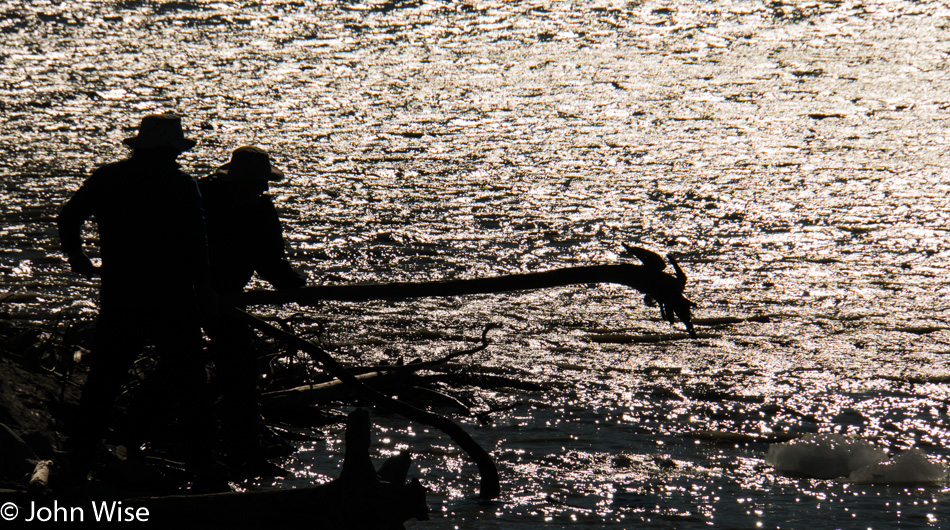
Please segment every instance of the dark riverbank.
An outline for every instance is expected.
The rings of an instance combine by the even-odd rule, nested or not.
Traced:
[[[4,455],[0,462],[0,489],[26,490],[30,474],[38,460],[54,458],[64,439],[65,420],[78,402],[79,386],[84,377],[82,372],[70,374],[72,351],[64,345],[57,329],[6,322],[0,322],[0,440],[0,451]],[[67,355],[71,362],[63,362]]]

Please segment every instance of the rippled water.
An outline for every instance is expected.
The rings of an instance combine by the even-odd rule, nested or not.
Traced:
[[[565,288],[535,293],[393,303],[325,304],[316,315],[342,351],[368,362],[397,355],[430,357],[461,345],[458,335],[476,336],[486,322],[502,323],[491,347],[470,361],[550,386],[550,392],[464,389],[481,408],[498,407],[489,424],[458,418],[497,459],[505,489],[499,502],[477,503],[475,470],[447,439],[395,417],[376,414],[379,456],[411,444],[436,517],[417,528],[574,526],[659,527],[942,527],[950,520],[948,489],[854,485],[778,474],[763,463],[769,436],[813,432],[851,433],[893,453],[917,446],[937,461],[950,462],[948,271],[950,267],[948,144],[950,11],[936,2],[843,1],[587,2],[398,1],[353,3],[274,0],[269,2],[0,2],[0,209],[0,278],[5,316],[27,320],[93,318],[95,284],[69,276],[56,249],[52,219],[67,196],[95,166],[124,155],[121,142],[150,110],[177,110],[200,145],[182,159],[196,176],[223,162],[232,148],[252,142],[267,148],[290,178],[275,188],[294,261],[316,282],[464,277],[623,260],[622,241],[673,253],[691,276],[686,295],[699,302],[697,317],[769,317],[705,327],[703,339],[623,342],[626,337],[671,331],[635,293],[613,286]],[[336,473],[342,432],[330,427],[287,462],[299,475],[278,487],[325,480]],[[747,444],[702,433],[719,430],[761,437]]]

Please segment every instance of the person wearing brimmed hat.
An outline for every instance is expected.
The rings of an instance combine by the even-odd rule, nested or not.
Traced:
[[[234,150],[229,161],[205,178],[199,180],[207,223],[212,285],[222,298],[232,298],[241,294],[255,273],[277,289],[302,287],[307,279],[292,267],[286,257],[281,222],[270,196],[266,194],[269,183],[281,180],[285,175],[272,165],[267,151],[253,146],[245,146]],[[255,465],[264,457],[271,456],[263,445],[261,435],[268,432],[260,421],[258,384],[259,372],[247,325],[222,313],[205,324],[205,329],[211,340],[215,363],[215,372],[221,394],[222,433],[229,464],[234,472],[239,473],[242,466]]]
[[[178,115],[171,113],[147,115],[143,118],[136,136],[124,139],[123,143],[140,153],[151,150],[157,150],[164,151],[169,157],[176,158],[179,154],[192,148],[196,145],[196,140],[185,138],[181,123],[181,119]]]
[[[64,206],[57,220],[61,244],[72,270],[88,277],[101,276],[100,309],[93,341],[90,372],[82,393],[78,421],[68,445],[78,470],[89,471],[101,436],[105,436],[110,414],[131,366],[148,340],[156,346],[169,400],[178,403],[182,425],[187,429],[192,451],[187,456],[195,469],[202,469],[211,462],[214,437],[206,376],[202,360],[202,340],[198,311],[200,302],[214,298],[210,290],[206,236],[197,181],[181,170],[175,158],[195,145],[195,141],[184,136],[180,117],[173,114],[154,114],[143,117],[136,135],[123,141],[133,151],[129,158],[96,168]],[[98,226],[101,266],[96,268],[83,250],[82,227],[92,217]]]
[[[284,173],[271,165],[269,155],[265,150],[252,146],[244,146],[234,150],[228,163],[221,166],[210,175],[198,181],[206,217],[213,286],[221,296],[239,295],[255,273],[276,288],[300,287],[306,283],[305,277],[295,270],[287,261],[281,223],[271,198],[266,194],[269,184],[283,179]]]

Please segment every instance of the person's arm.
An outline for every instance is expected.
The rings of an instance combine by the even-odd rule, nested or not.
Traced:
[[[306,285],[307,281],[306,277],[291,266],[286,257],[282,228],[277,212],[269,197],[263,196],[261,206],[259,224],[261,238],[259,252],[255,261],[255,269],[262,278],[277,289],[296,288]]]
[[[84,224],[94,213],[98,179],[95,173],[90,178],[86,180],[69,201],[63,207],[57,219],[59,235],[62,250],[74,272],[89,277],[99,272],[85,253],[82,246],[82,229]]]

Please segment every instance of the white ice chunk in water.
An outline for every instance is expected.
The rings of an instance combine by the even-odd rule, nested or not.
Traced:
[[[849,482],[860,484],[919,484],[942,485],[948,482],[948,472],[946,467],[938,463],[931,462],[924,453],[916,449],[911,449],[900,454],[890,461],[867,466],[852,472],[849,477]]]
[[[802,438],[783,443],[771,445],[764,461],[778,471],[800,473],[811,477],[825,479],[848,476],[856,470],[883,462],[887,460],[887,454],[882,450],[875,448],[865,441],[846,437],[836,434],[809,434]]]
[[[950,482],[950,475],[945,465],[930,461],[923,452],[913,449],[902,453],[892,460],[888,460],[887,453],[872,446],[864,440],[849,438],[835,434],[810,434],[802,438],[770,446],[765,461],[778,471],[800,473],[807,476],[823,479],[846,477],[845,481],[860,484],[903,484],[942,485]]]

